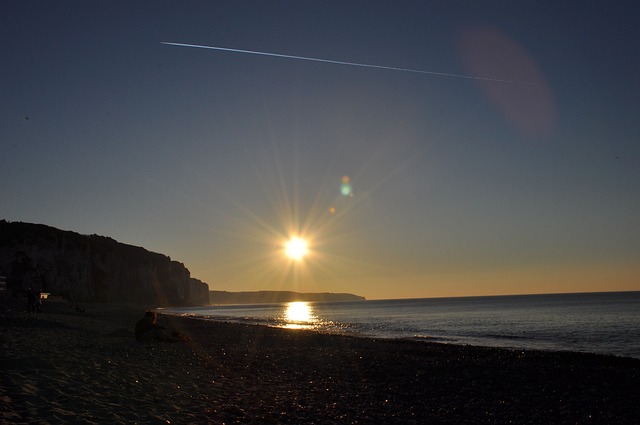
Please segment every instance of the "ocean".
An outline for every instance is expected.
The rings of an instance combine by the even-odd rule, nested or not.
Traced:
[[[377,300],[360,302],[332,303],[297,302],[274,304],[232,305],[166,309],[165,313],[200,317],[213,320],[296,329],[304,329],[374,338],[399,338],[455,344],[500,347],[516,349],[561,350],[595,353],[640,358],[640,292],[610,292],[606,293],[591,293],[415,299]]]

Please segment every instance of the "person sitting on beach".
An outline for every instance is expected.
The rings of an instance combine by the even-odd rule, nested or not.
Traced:
[[[157,316],[155,312],[151,311],[147,311],[142,319],[138,321],[135,327],[135,335],[137,341],[152,341],[175,342],[184,342],[189,340],[186,337],[177,332],[168,330],[164,327],[157,324]]]

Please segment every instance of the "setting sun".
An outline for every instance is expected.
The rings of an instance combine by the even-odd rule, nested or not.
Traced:
[[[285,243],[285,254],[290,258],[294,260],[301,260],[304,256],[308,254],[308,242],[305,240],[298,237],[293,237]]]

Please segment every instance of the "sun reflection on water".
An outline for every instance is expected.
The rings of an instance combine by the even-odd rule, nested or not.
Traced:
[[[286,304],[283,318],[285,323],[283,327],[287,329],[313,329],[318,321],[317,317],[315,316],[313,306],[307,302],[290,302]]]

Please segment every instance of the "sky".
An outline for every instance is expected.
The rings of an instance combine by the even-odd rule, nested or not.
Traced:
[[[0,219],[40,223],[85,234],[98,234],[170,256],[213,289],[232,291],[277,290],[356,293],[371,299],[640,290],[640,48],[640,4],[627,1],[214,1],[4,1],[0,3]],[[161,42],[202,45],[414,70],[424,73],[168,45]],[[307,239],[310,252],[298,262],[284,256],[284,243],[293,235]]]

